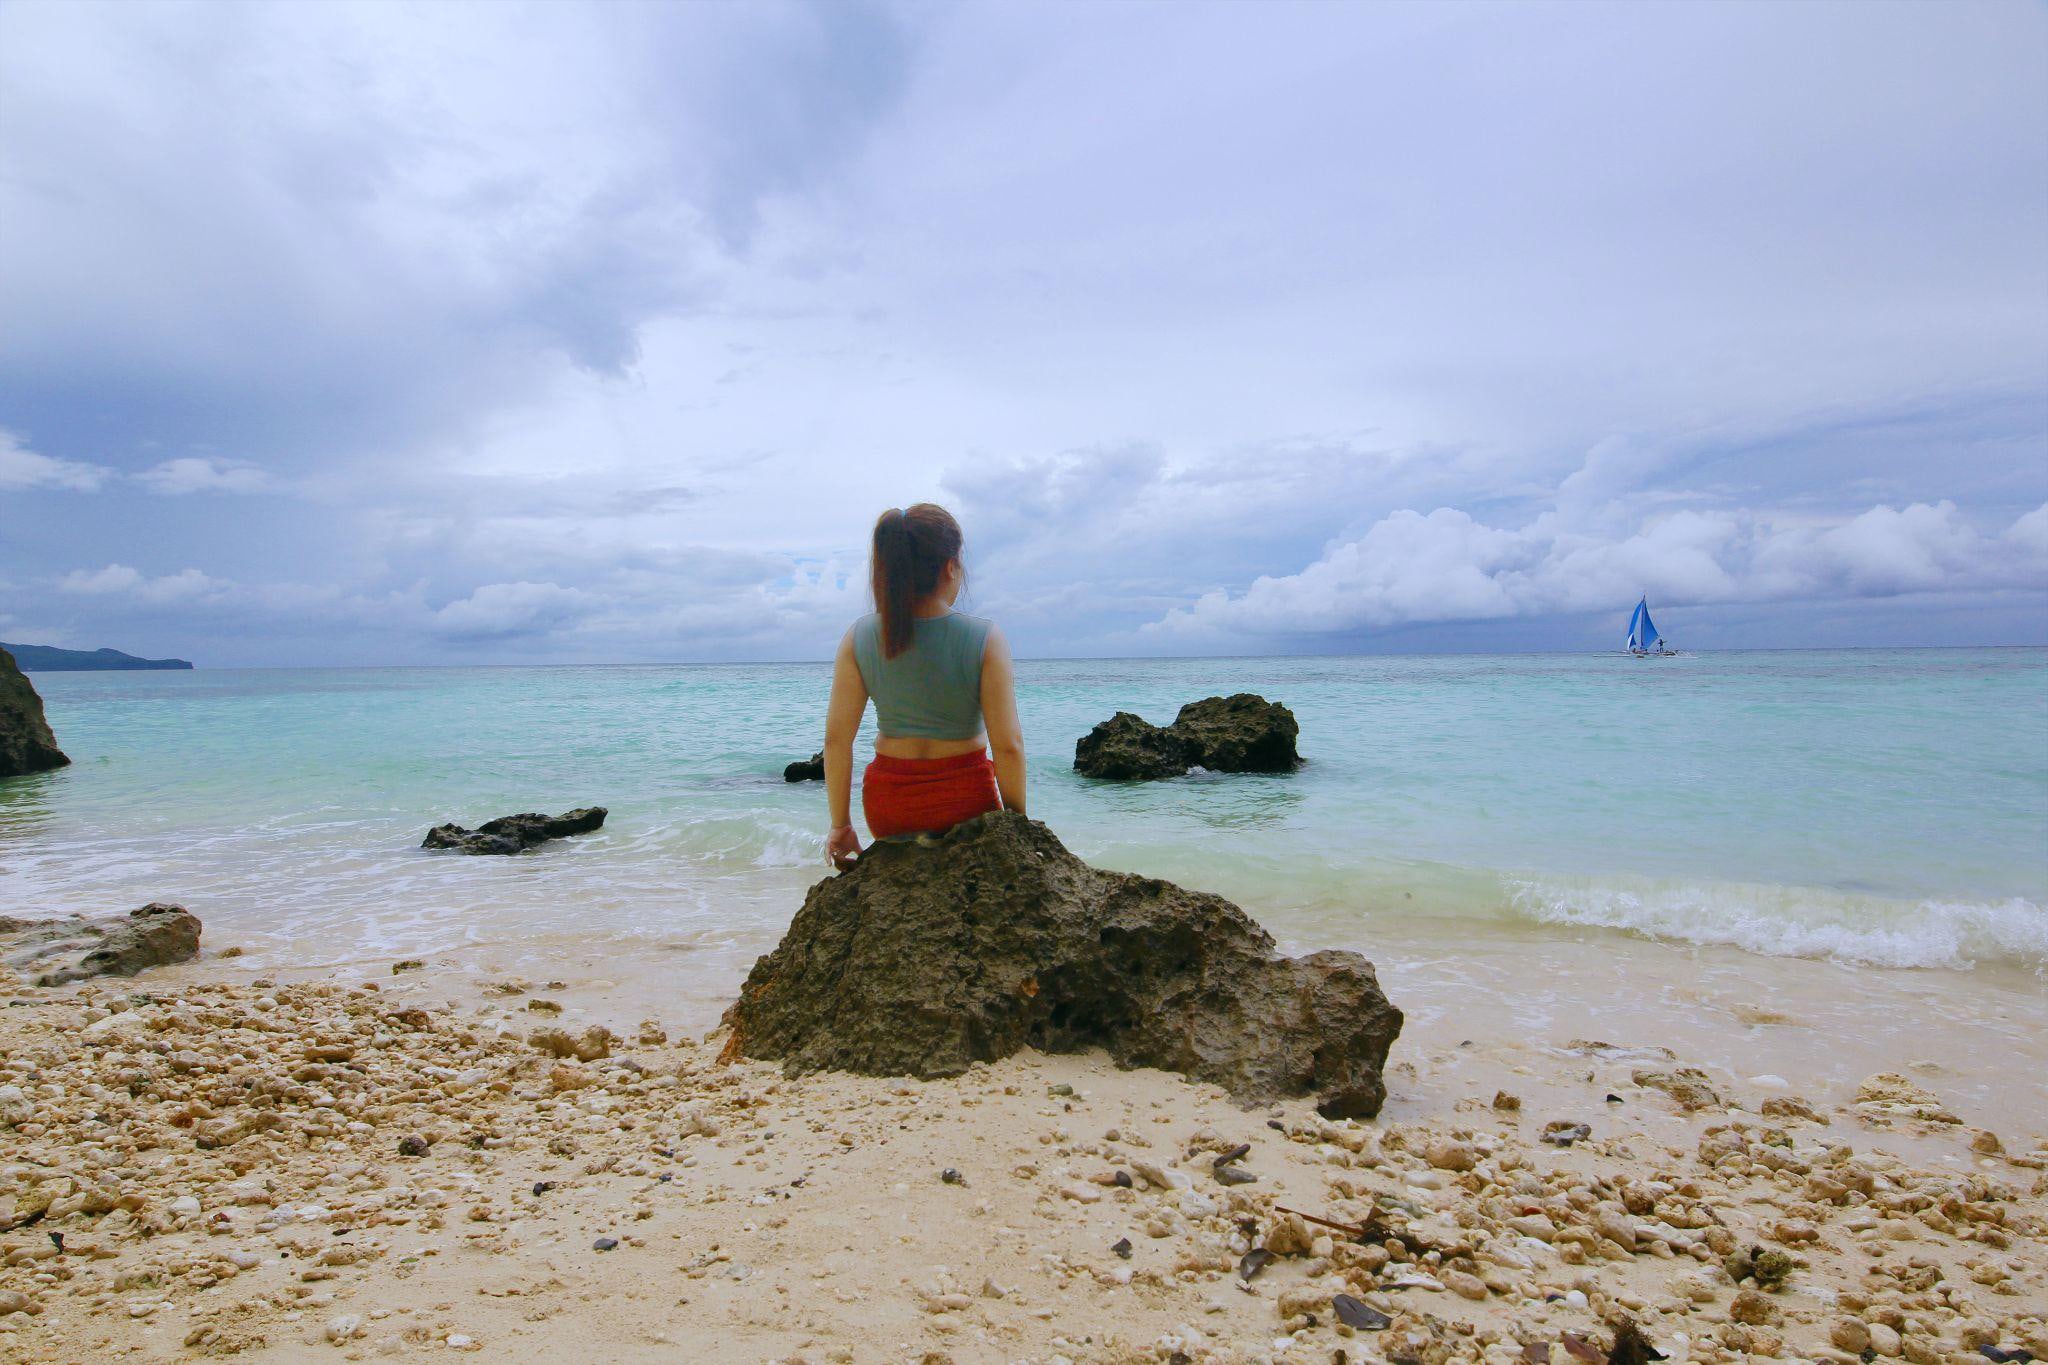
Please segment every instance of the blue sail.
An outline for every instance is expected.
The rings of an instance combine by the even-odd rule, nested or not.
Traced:
[[[1631,651],[1641,651],[1645,646],[1645,628],[1648,618],[1645,599],[1639,602],[1629,618],[1625,647]]]
[[[1645,601],[1638,606],[1640,630],[1638,646],[1644,649],[1649,649],[1661,644],[1661,639],[1659,633],[1654,626],[1648,613]]]

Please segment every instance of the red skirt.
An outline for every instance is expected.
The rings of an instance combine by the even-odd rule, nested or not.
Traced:
[[[862,786],[862,809],[871,833],[876,838],[944,831],[964,821],[1002,808],[993,764],[986,751],[941,758],[917,760],[877,755],[865,770]]]

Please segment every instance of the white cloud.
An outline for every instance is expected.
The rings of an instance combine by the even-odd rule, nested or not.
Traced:
[[[482,585],[466,598],[448,604],[434,613],[429,626],[438,635],[453,640],[484,640],[550,633],[588,614],[593,604],[590,595],[579,590],[564,588],[556,584],[519,581]]]
[[[1405,621],[1480,619],[1511,614],[1515,608],[1505,580],[1527,569],[1533,547],[1525,536],[1482,526],[1462,511],[1442,507],[1425,516],[1410,510],[1395,512],[1371,528],[1362,539],[1335,547],[1301,573],[1283,578],[1260,577],[1238,598],[1219,591],[1206,594],[1191,607],[1168,614],[1164,624],[1177,629],[1185,621],[1263,633],[1292,634],[1351,631]]]
[[[135,475],[135,479],[153,492],[173,496],[204,492],[255,493],[269,489],[273,482],[267,470],[251,462],[203,457],[183,457],[166,461]]]
[[[152,604],[188,603],[230,592],[236,585],[209,576],[193,567],[172,574],[152,577],[130,566],[115,563],[96,570],[78,570],[63,576],[56,584],[62,591],[82,596],[130,598]]]
[[[29,449],[14,433],[0,428],[0,491],[46,488],[90,492],[97,490],[111,477],[114,471],[97,465],[45,456]]]
[[[2007,532],[2006,537],[2022,555],[2030,559],[2037,572],[2048,573],[2048,503],[2019,518]]]
[[[1850,519],[1789,525],[1755,513],[1683,511],[1655,518],[1620,539],[1562,529],[1554,513],[1515,531],[1487,527],[1457,509],[1394,512],[1354,540],[1335,545],[1297,574],[1259,577],[1242,593],[1211,592],[1146,627],[1149,635],[1172,638],[1338,635],[1394,625],[1619,609],[1642,593],[1668,607],[1737,601],[1823,600],[1956,592],[2048,589],[2048,503],[2020,518],[2001,535],[1985,535],[1967,522],[1952,503],[1873,507]]]

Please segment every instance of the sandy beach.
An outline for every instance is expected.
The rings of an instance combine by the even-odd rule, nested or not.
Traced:
[[[45,989],[9,983],[0,1029],[0,1357],[22,1360],[404,1358],[457,1350],[493,1360],[1276,1362],[1606,1359],[1624,1319],[1670,1359],[1986,1360],[1980,1348],[2048,1357],[2048,1132],[1993,1128],[1924,1061],[1847,1086],[1790,1073],[1750,1084],[1642,1037],[1467,1039],[1441,1014],[1412,1021],[1387,1071],[1390,1100],[1377,1122],[1325,1121],[1305,1101],[1243,1110],[1215,1088],[1156,1071],[1117,1071],[1100,1055],[1016,1057],[938,1082],[782,1073],[768,1064],[719,1061],[721,1037],[674,1034],[603,990],[426,965],[250,978],[237,958],[206,960],[136,978]]]
[[[2048,1365],[2048,1],[1193,0],[0,0],[0,1365],[461,1360],[540,1365]]]

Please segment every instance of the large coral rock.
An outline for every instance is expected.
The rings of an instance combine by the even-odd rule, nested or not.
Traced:
[[[1170,729],[1192,753],[1194,764],[1217,772],[1288,772],[1301,765],[1297,748],[1299,725],[1290,709],[1249,692],[1226,697],[1212,697],[1183,706]]]
[[[1094,869],[1067,851],[1045,826],[1011,812],[996,812],[932,839],[876,844],[850,872],[814,885],[777,949],[758,960],[726,1018],[728,1055],[781,1060],[792,1074],[827,1068],[882,1075],[949,1076],[1029,1046],[1054,1053],[1101,1046],[1120,1066],[1155,1066],[1221,1085],[1246,1104],[1312,1094],[1326,1116],[1372,1116],[1384,1101],[1381,1070],[1403,1018],[1380,991],[1372,964],[1354,952],[1325,951],[1294,959],[1276,957],[1273,940],[1233,903],[1160,880]]]
[[[1075,768],[1090,777],[1140,781],[1184,774],[1191,765],[1186,748],[1170,730],[1150,724],[1131,712],[1118,712],[1108,721],[1099,724],[1076,744]]]
[[[785,766],[783,775],[786,782],[793,783],[808,781],[823,781],[825,777],[824,755],[821,749],[808,760],[795,761]]]
[[[0,648],[0,779],[66,766],[71,761],[58,747],[44,713],[42,701],[9,652]]]
[[[96,918],[76,916],[52,920],[25,920],[0,917],[0,963],[46,987],[103,975],[128,977],[153,966],[183,962],[198,955],[201,921],[179,905],[153,902],[123,916]]]
[[[602,826],[608,814],[606,807],[592,807],[573,810],[559,816],[525,813],[491,819],[473,831],[450,822],[433,827],[424,838],[421,848],[451,850],[469,854],[515,854],[550,839],[594,831]]]
[[[1178,776],[1197,766],[1220,772],[1289,772],[1302,763],[1297,750],[1298,724],[1289,708],[1248,692],[1226,697],[1212,697],[1183,706],[1171,726],[1156,726],[1131,713],[1121,711],[1077,742],[1074,767],[1086,776],[1109,779],[1151,779]]]

